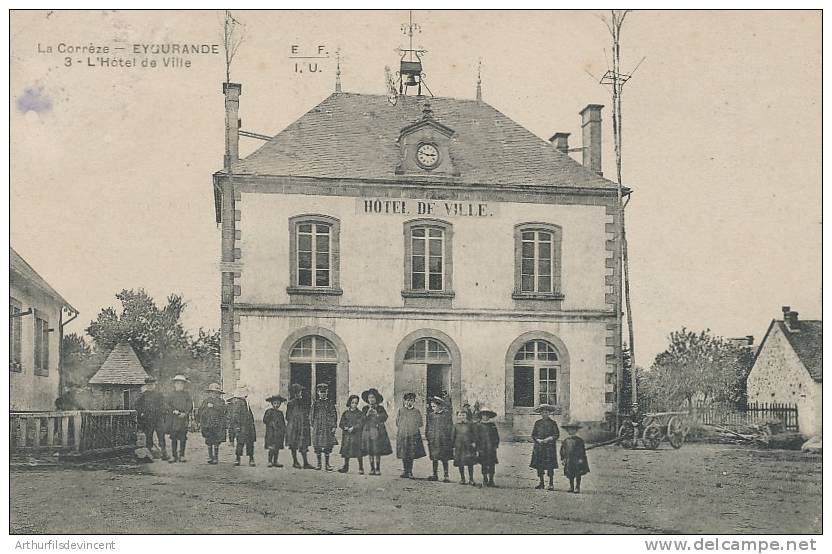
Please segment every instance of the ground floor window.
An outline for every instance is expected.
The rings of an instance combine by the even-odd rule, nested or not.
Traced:
[[[316,386],[320,383],[326,383],[329,387],[329,398],[337,398],[337,376],[338,356],[336,348],[328,339],[315,335],[300,338],[291,348],[289,357],[290,371],[290,382],[302,385],[311,397]]]
[[[554,405],[558,405],[558,375],[561,365],[557,351],[553,345],[543,340],[533,340],[524,344],[515,355],[514,362],[514,407],[533,408],[541,404],[546,403]]]

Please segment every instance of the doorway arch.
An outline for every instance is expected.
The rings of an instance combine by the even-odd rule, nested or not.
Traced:
[[[318,381],[327,382],[331,379],[331,387],[334,383],[335,392],[334,399],[340,405],[344,405],[348,394],[349,386],[349,355],[345,344],[337,334],[326,328],[315,326],[307,326],[299,329],[288,335],[281,345],[279,375],[281,393],[288,397],[288,391],[295,371],[297,379],[299,372],[308,372],[308,376],[303,377],[308,387],[312,389]],[[328,375],[331,369],[335,372],[334,378]],[[306,390],[310,398],[313,390]],[[308,363],[308,369],[301,366]]]
[[[416,392],[418,405],[424,414],[426,410],[425,402],[429,392],[434,393],[440,388],[449,391],[454,407],[460,407],[462,395],[461,362],[461,353],[455,341],[447,334],[439,330],[424,328],[410,333],[403,338],[397,347],[394,360],[394,405],[400,406],[404,392]]]

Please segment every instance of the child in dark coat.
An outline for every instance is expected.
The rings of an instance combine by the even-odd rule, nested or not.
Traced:
[[[271,396],[266,399],[271,405],[264,414],[263,419],[265,426],[265,447],[269,453],[269,458],[268,467],[284,467],[278,462],[279,450],[283,448],[286,432],[286,426],[283,413],[279,409],[281,404],[287,400],[279,394]]]
[[[168,431],[170,436],[173,457],[168,463],[181,462],[186,462],[185,453],[188,429],[192,412],[194,407],[191,395],[185,388],[188,379],[183,375],[176,375],[173,379],[174,390],[165,397],[165,411],[169,419]]]
[[[477,461],[477,447],[474,426],[471,422],[467,411],[461,409],[457,414],[457,423],[453,426],[451,438],[453,444],[454,456],[454,465],[458,468],[460,476],[460,484],[466,484],[465,469],[467,466],[470,485],[476,486],[473,473],[475,465]]]
[[[256,431],[253,413],[247,400],[248,392],[245,386],[237,389],[229,402],[228,409],[229,427],[229,435],[232,441],[236,441],[235,453],[236,457],[235,466],[239,466],[244,449],[249,459],[249,466],[255,467],[254,447],[256,440]]]
[[[562,426],[569,435],[561,444],[560,453],[564,474],[569,481],[570,485],[569,492],[580,493],[581,477],[590,472],[589,468],[584,441],[576,434],[581,425],[573,421]]]
[[[218,451],[220,443],[225,442],[226,438],[227,412],[225,400],[221,398],[223,391],[218,383],[211,383],[207,389],[209,396],[203,400],[199,411],[200,429],[201,433],[205,439],[208,450],[209,458],[207,463],[214,465],[218,464]]]
[[[553,491],[554,469],[558,467],[556,442],[559,437],[559,430],[557,424],[551,417],[556,408],[549,404],[541,404],[536,411],[541,414],[541,419],[535,422],[532,432],[532,437],[534,444],[530,467],[536,469],[539,477],[539,483],[535,488],[544,490],[544,471],[549,476],[549,485],[548,490]]]
[[[361,393],[362,400],[367,403],[362,409],[364,420],[362,435],[362,452],[370,457],[370,475],[381,475],[380,466],[381,457],[393,453],[386,426],[388,415],[385,409],[382,405],[383,397],[377,389],[371,388]]]
[[[334,403],[329,397],[329,386],[325,383],[319,383],[316,388],[316,398],[312,407],[311,415],[312,435],[312,443],[317,459],[317,465],[315,469],[322,470],[322,464],[321,455],[324,454],[326,471],[332,471],[334,467],[330,466],[330,456],[333,446],[338,444],[335,434],[338,424],[338,414]]]
[[[420,430],[423,424],[422,416],[419,410],[414,406],[416,395],[411,392],[403,395],[404,407],[400,409],[397,414],[397,457],[403,460],[403,472],[400,477],[413,479],[413,461],[426,456]]]
[[[339,426],[342,430],[342,437],[340,453],[344,461],[344,466],[337,471],[344,473],[349,472],[349,462],[350,458],[358,458],[359,475],[364,475],[362,441],[362,437],[364,421],[364,414],[358,409],[359,399],[358,395],[350,395],[347,401],[348,409],[344,411],[341,417]]]
[[[287,404],[286,416],[287,429],[285,443],[292,453],[293,461],[293,468],[314,469],[312,465],[308,463],[307,450],[311,443],[309,412],[309,406],[304,397],[305,393],[303,386],[297,383],[290,385],[290,399]],[[299,464],[297,457],[297,451],[301,451],[303,466]]]
[[[431,411],[427,414],[426,427],[426,438],[428,442],[429,455],[432,462],[433,475],[427,479],[431,481],[438,481],[438,463],[442,462],[444,473],[443,482],[449,483],[449,460],[453,459],[453,444],[451,437],[453,427],[452,414],[446,409],[445,402],[442,398],[436,397],[430,400]]]
[[[487,409],[479,410],[480,419],[480,423],[476,425],[476,440],[479,459],[483,477],[483,485],[487,487],[496,487],[494,481],[495,467],[498,462],[497,455],[500,439],[498,429],[492,419],[496,417],[496,412]]]

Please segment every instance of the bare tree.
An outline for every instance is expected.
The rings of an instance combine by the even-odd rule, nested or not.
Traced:
[[[231,82],[230,75],[232,62],[240,46],[244,41],[246,37],[244,25],[234,18],[230,10],[224,10],[224,17],[222,33],[223,46],[225,56],[226,74],[226,83]]]

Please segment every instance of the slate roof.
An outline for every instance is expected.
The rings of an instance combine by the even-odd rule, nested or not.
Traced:
[[[63,304],[63,306],[76,313],[79,312],[74,308],[42,277],[10,246],[9,251],[10,277],[18,276],[24,283],[33,285]]]
[[[816,382],[822,382],[823,367],[822,366],[822,321],[818,320],[799,320],[799,332],[791,332],[783,321],[777,321],[778,326],[786,337],[795,352],[809,373]]]
[[[230,173],[246,175],[291,176],[367,179],[412,182],[412,176],[396,175],[395,170],[400,163],[400,148],[397,141],[403,128],[422,119],[425,101],[430,103],[434,120],[455,130],[449,152],[460,175],[450,180],[455,183],[486,185],[531,185],[561,187],[616,188],[614,183],[596,174],[483,101],[436,97],[400,96],[396,105],[391,105],[386,95],[334,93],[247,157],[233,164]]]
[[[89,380],[89,384],[145,385],[145,379],[149,377],[132,347],[124,343],[119,343],[110,353],[96,374]]]

